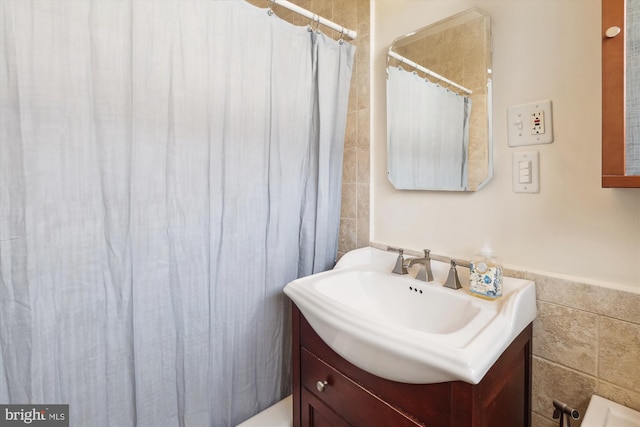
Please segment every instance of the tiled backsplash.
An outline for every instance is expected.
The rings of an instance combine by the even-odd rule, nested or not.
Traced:
[[[551,400],[556,399],[578,409],[583,416],[592,394],[596,394],[636,410],[640,410],[640,294],[607,288],[538,274],[509,271],[508,275],[533,280],[536,284],[538,314],[533,327],[533,427],[558,427],[558,421],[552,419],[553,408]],[[572,422],[572,426],[579,426],[581,420]]]

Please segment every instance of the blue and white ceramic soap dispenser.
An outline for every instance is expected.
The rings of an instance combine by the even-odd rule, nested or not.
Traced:
[[[501,297],[503,292],[503,271],[501,263],[497,258],[493,256],[493,252],[489,246],[485,245],[482,249],[479,255],[473,257],[470,264],[470,285],[469,289],[471,293],[482,298],[495,299]]]

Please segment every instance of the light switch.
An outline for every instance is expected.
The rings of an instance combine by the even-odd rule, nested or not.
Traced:
[[[519,184],[531,184],[532,180],[531,168],[527,167],[523,168],[521,167],[519,173]],[[521,166],[523,163],[525,162],[521,162]],[[527,162],[525,163],[529,163],[531,162]]]
[[[539,156],[538,151],[533,151],[528,151],[518,152],[513,154],[513,161],[512,165],[513,169],[513,191],[517,193],[539,193]]]
[[[522,170],[526,170],[530,171],[532,166],[532,164],[531,160],[522,160],[524,161],[519,161],[519,168],[522,172]]]
[[[553,142],[552,111],[551,100],[546,100],[532,103],[513,106],[508,108],[508,145],[512,147],[529,145],[544,144]]]

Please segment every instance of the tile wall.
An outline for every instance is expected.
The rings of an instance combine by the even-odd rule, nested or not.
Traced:
[[[533,388],[532,415],[533,427],[558,427],[558,421],[552,419],[552,400],[556,399],[576,408],[584,416],[591,395],[596,394],[636,410],[640,410],[640,294],[629,292],[531,273],[508,272],[512,276],[527,278],[536,282],[538,316],[534,322],[533,337]],[[572,422],[572,427],[580,426],[582,419]]]

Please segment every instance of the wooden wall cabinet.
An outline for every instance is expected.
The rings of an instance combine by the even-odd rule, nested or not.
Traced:
[[[625,93],[625,59],[625,0],[602,0],[602,187],[629,187],[640,188],[640,176],[627,175],[625,158],[626,152]],[[619,27],[621,30],[619,34],[613,37],[607,37],[606,32],[610,27]]]
[[[344,426],[381,427],[425,426],[434,427],[531,427],[531,324],[515,339],[477,386],[459,381],[435,384],[404,384],[383,379],[358,368],[341,357],[325,344],[294,305],[293,310],[293,375],[294,427],[340,427]]]

